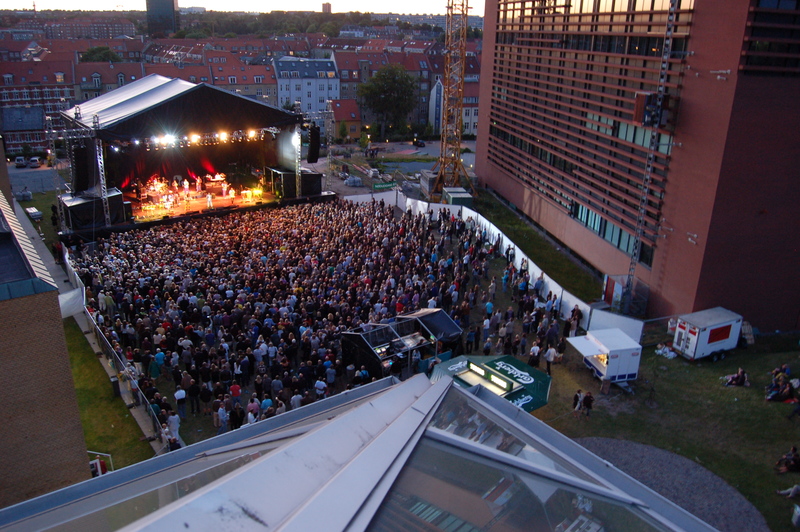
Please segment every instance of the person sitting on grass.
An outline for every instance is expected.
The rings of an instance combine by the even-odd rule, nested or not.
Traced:
[[[793,399],[793,395],[791,386],[788,381],[782,381],[777,388],[769,391],[765,397],[766,401],[782,402],[789,401]]]
[[[749,384],[746,372],[740,367],[736,374],[728,376],[726,381],[725,386],[748,386]]]
[[[797,446],[792,446],[789,452],[784,455],[775,463],[774,468],[778,473],[784,473],[792,471],[795,472],[800,470],[800,455],[797,450]]]
[[[783,490],[777,490],[776,493],[780,495],[786,496],[786,498],[790,499],[794,497],[800,493],[800,484],[796,484],[790,488]]]

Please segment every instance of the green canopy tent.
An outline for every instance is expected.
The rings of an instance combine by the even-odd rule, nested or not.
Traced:
[[[460,386],[468,388],[479,384],[506,399],[527,412],[540,408],[548,403],[551,380],[550,376],[521,362],[512,356],[497,356],[493,357],[475,356],[460,356],[438,364],[433,368],[430,379],[435,382],[446,376],[451,377]]]

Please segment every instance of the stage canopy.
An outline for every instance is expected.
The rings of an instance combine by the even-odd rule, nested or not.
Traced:
[[[98,119],[99,137],[106,141],[142,139],[165,135],[180,137],[196,134],[200,135],[222,131],[228,132],[275,127],[280,129],[301,122],[301,116],[204,83],[197,84],[153,74],[62,112],[68,128],[94,128],[94,116]]]

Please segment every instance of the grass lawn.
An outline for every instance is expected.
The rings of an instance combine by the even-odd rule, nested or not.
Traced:
[[[783,363],[790,363],[795,374],[800,374],[798,338],[759,339],[759,344],[716,363],[708,361],[689,362],[681,358],[670,360],[654,355],[653,349],[645,350],[634,395],[625,395],[615,386],[607,397],[599,394],[599,381],[593,378],[576,354],[566,358],[564,364],[555,367],[549,405],[535,412],[535,416],[571,438],[594,436],[623,439],[647,444],[671,451],[696,461],[727,481],[753,503],[765,517],[772,531],[789,530],[792,502],[775,494],[775,490],[789,487],[800,480],[797,474],[776,475],[772,467],[775,461],[797,442],[797,419],[790,421],[785,419],[795,405],[765,402],[763,389],[770,381],[769,371]],[[592,417],[587,423],[570,416],[572,396],[577,388],[592,391],[597,399]],[[724,387],[719,377],[736,372],[740,365],[748,371],[752,385],[746,388]]]
[[[602,285],[600,280],[575,263],[561,251],[558,250],[536,230],[488,192],[484,190],[479,190],[474,202],[475,210],[494,223],[511,240],[538,266],[570,293],[587,302],[593,301],[601,297]]]
[[[143,435],[138,425],[121,399],[114,397],[108,375],[100,364],[78,324],[72,317],[64,321],[64,326],[71,367],[76,390],[87,450],[111,454],[114,462],[114,467],[118,469],[152,457],[154,453],[149,443],[140,439]]]
[[[56,191],[52,190],[44,193],[34,193],[31,201],[24,201],[19,204],[24,208],[35,207],[43,214],[43,218],[40,224],[41,229],[45,236],[45,241],[49,249],[52,253],[51,244],[56,241],[57,237],[56,231],[53,227],[51,221],[51,206],[56,202]],[[36,222],[32,223],[36,228]]]

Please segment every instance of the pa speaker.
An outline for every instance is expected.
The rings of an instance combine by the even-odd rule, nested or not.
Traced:
[[[320,147],[320,129],[317,125],[312,125],[309,130],[309,148],[308,152],[307,161],[310,164],[316,163],[319,159]]]

